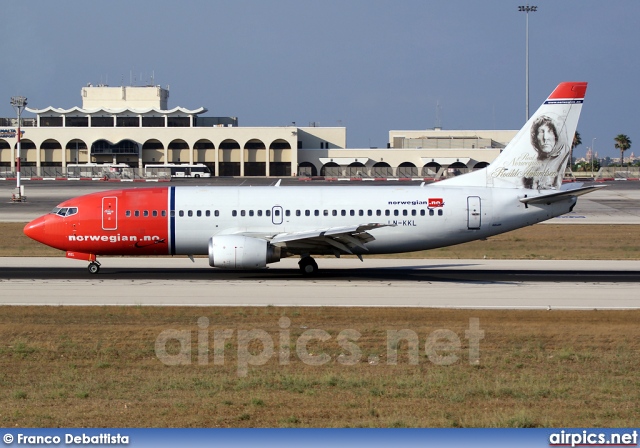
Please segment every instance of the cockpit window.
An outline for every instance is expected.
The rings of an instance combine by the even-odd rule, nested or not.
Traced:
[[[55,207],[51,212],[51,214],[55,214],[59,216],[66,217],[76,214],[78,212],[78,208],[76,207]]]

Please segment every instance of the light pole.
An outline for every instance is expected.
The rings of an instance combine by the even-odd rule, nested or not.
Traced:
[[[17,199],[15,194],[14,197],[14,202],[21,202],[23,197],[21,187],[21,118],[21,114],[27,104],[27,98],[20,96],[15,97],[11,97],[11,105],[17,112],[18,121],[17,126],[17,139],[16,176],[17,183],[16,188]]]
[[[595,151],[594,146],[596,138],[595,137],[592,139],[591,156],[591,168],[592,174],[591,172],[592,177],[592,181],[594,177],[593,157],[594,158]]]
[[[526,69],[525,67],[526,75],[525,87],[526,93],[526,101],[525,99],[526,107],[526,121],[528,121],[530,115],[529,114],[529,23],[528,16],[529,12],[537,12],[537,6],[529,6],[528,4],[525,6],[519,6],[518,11],[526,13]]]

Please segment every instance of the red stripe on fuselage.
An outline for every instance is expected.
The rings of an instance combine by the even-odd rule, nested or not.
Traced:
[[[64,202],[58,207],[78,207],[78,214],[64,217],[51,214],[46,216],[46,240],[40,240],[44,243],[62,250],[101,255],[161,255],[168,254],[168,223],[170,211],[168,209],[168,188],[159,187],[155,188],[132,189],[109,191],[82,196]],[[105,216],[110,218],[107,223]]]

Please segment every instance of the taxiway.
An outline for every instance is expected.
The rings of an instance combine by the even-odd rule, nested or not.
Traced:
[[[156,306],[350,306],[515,309],[640,309],[637,293],[640,282],[640,261],[550,261],[365,259],[364,263],[354,259],[319,259],[320,274],[312,279],[300,276],[296,259],[286,259],[266,270],[250,271],[226,271],[208,268],[207,259],[199,258],[193,263],[185,258],[102,258],[103,267],[98,275],[87,274],[84,264],[62,258],[0,258],[0,303],[8,305],[133,305]]]

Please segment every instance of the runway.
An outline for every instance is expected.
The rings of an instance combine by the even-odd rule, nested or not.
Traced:
[[[297,259],[286,259],[267,270],[253,271],[226,271],[209,268],[206,259],[196,259],[194,263],[185,258],[112,258],[102,257],[103,267],[98,275],[87,274],[85,263],[63,258],[0,258],[0,303],[7,305],[128,305],[151,306],[288,306],[419,307],[485,309],[640,309],[637,293],[640,282],[640,261],[561,261],[365,259],[364,263],[354,259],[319,259],[321,274],[313,278],[303,278],[297,270]]]

